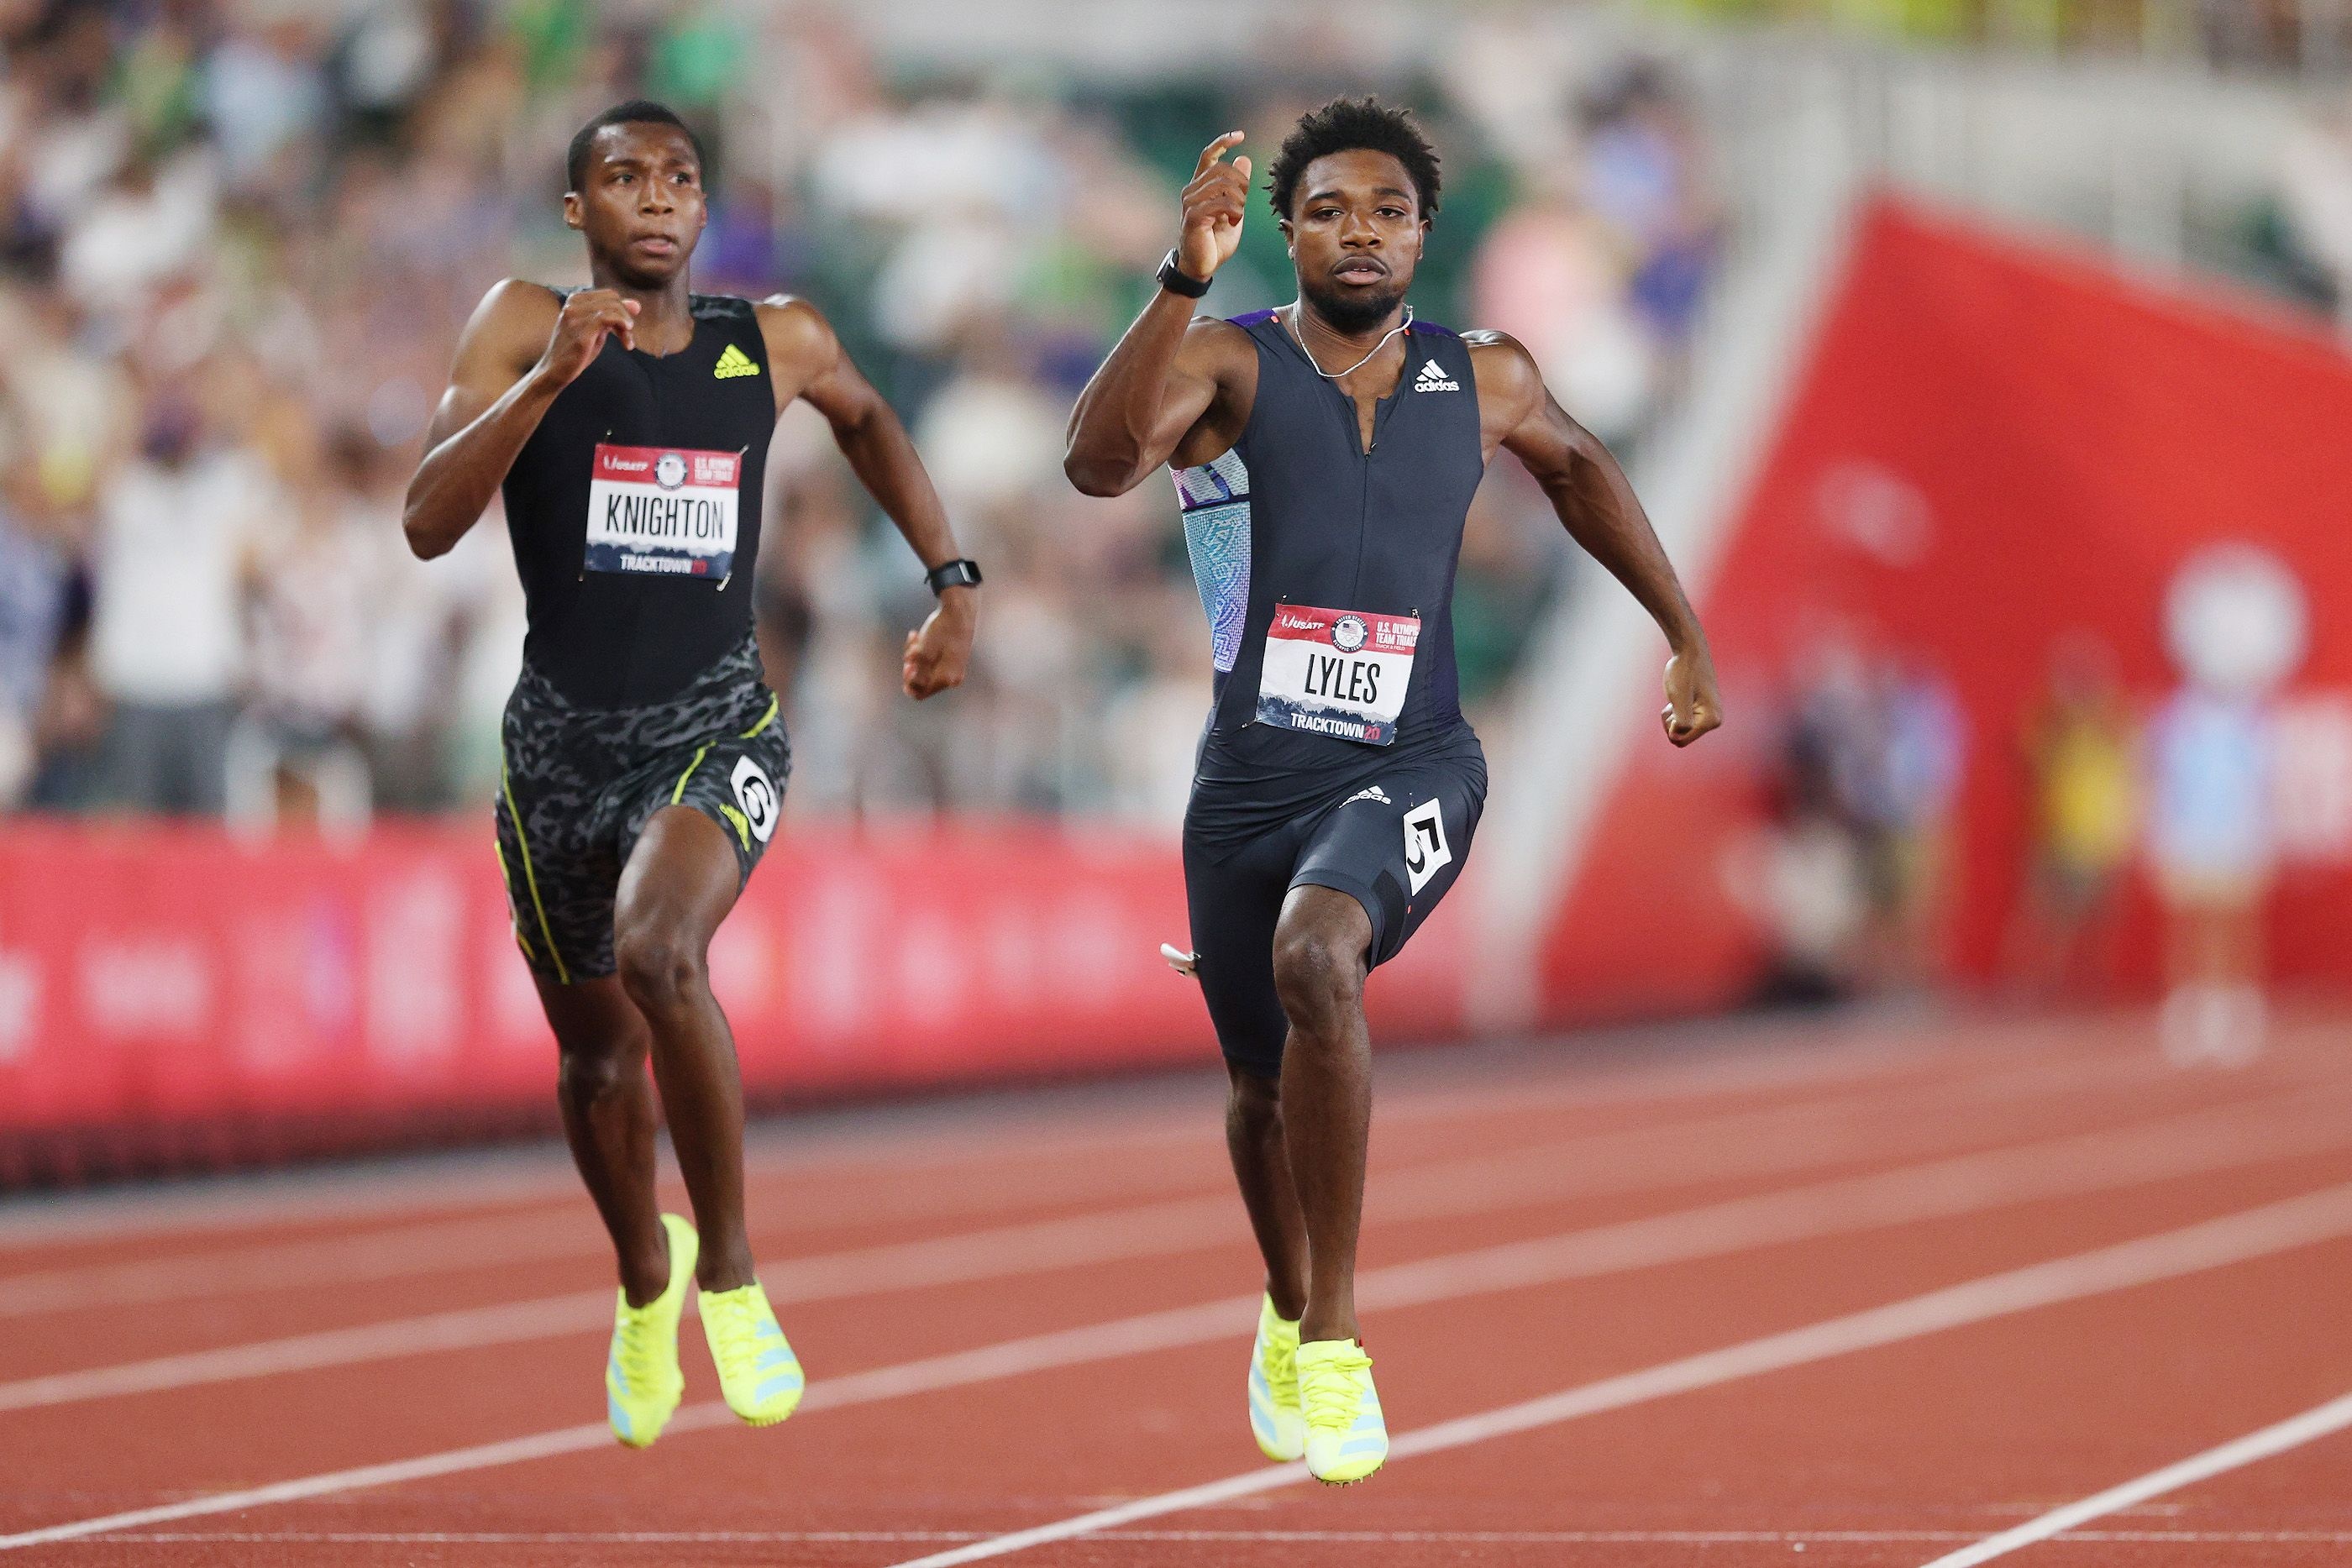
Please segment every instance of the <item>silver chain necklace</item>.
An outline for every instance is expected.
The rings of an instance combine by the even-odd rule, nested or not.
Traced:
[[[1328,382],[1341,379],[1360,369],[1381,351],[1391,338],[1409,329],[1413,320],[1412,309],[1409,304],[1405,307],[1403,318],[1398,326],[1386,333],[1364,357],[1346,370],[1336,372],[1324,371],[1305,341],[1299,320],[1300,304],[1295,300],[1289,319],[1292,333],[1317,374]]]

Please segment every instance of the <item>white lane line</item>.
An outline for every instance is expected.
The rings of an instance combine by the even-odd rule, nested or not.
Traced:
[[[1646,1530],[1519,1531],[1138,1530],[1104,1532],[1095,1541],[1194,1543],[1526,1544],[1931,1544],[1972,1539],[1969,1532],[1952,1530]],[[80,1538],[92,1543],[158,1545],[207,1543],[292,1544],[476,1544],[572,1545],[898,1543],[960,1542],[989,1539],[986,1531],[911,1530],[884,1531],[338,1531],[129,1532]],[[2352,1531],[2069,1531],[2066,1542],[2147,1544],[2352,1544]]]
[[[1472,1115],[1500,1102],[1511,1105],[1665,1103],[1760,1089],[1869,1083],[1957,1063],[1979,1051],[2070,1048],[2090,1031],[2146,1030],[2137,1015],[2118,1013],[2086,1019],[2009,1025],[1918,1023],[1891,1032],[1883,1016],[1848,1019],[1843,1036],[1822,1041],[1820,1026],[1693,1026],[1675,1033],[1715,1040],[1748,1039],[1747,1050],[1720,1044],[1699,1061],[1646,1059],[1593,1066],[1578,1061],[1493,1070],[1486,1083],[1410,1088],[1383,1104],[1386,1122]],[[577,1196],[577,1176],[558,1149],[467,1153],[418,1165],[309,1167],[205,1180],[190,1186],[47,1196],[0,1203],[0,1252],[63,1240],[175,1239],[196,1232],[355,1217],[443,1203],[471,1208],[487,1202],[564,1202]],[[1114,1104],[1084,1133],[1072,1134],[1068,1116],[985,1102],[878,1127],[800,1121],[752,1130],[747,1157],[760,1172],[838,1169],[990,1158],[1001,1161],[1007,1134],[1071,1150],[1129,1146],[1129,1131],[1171,1132],[1167,1110]],[[1570,1036],[1578,1044],[1602,1044],[1622,1033],[1655,1038],[1655,1028]],[[1099,1121],[1113,1118],[1121,1124],[1107,1134]],[[1420,1064],[1410,1060],[1398,1063],[1410,1075]]]
[[[2080,1525],[2352,1427],[2352,1395],[2346,1395],[2302,1414],[2071,1504],[1935,1560],[1927,1568],[1969,1568],[2069,1531]]]
[[[1842,1178],[1378,1271],[1360,1290],[1448,1289],[1459,1282],[1448,1270],[1474,1266],[1499,1290],[1522,1274],[1538,1281],[1626,1270],[1866,1225],[1918,1219],[1990,1202],[2072,1193],[2336,1148],[2352,1143],[2352,1120],[2334,1099],[2300,1092],[2263,1101]],[[610,1322],[610,1288],[405,1318],[0,1383],[0,1413],[596,1332]],[[800,1260],[769,1272],[772,1301],[804,1302],[983,1281],[1214,1247],[1237,1236],[1232,1199],[1219,1196]],[[1763,1140],[1742,1160],[1738,1145],[1716,1139],[1714,1156],[1668,1142],[1616,1152],[1591,1140],[1572,1161],[1543,1148],[1416,1172],[1381,1185],[1374,1197],[1383,1222],[1486,1213],[1628,1180],[1637,1191],[1649,1175],[1748,1175],[1854,1156],[1867,1132],[1857,1124],[1809,1139]]]
[[[1885,1177],[1829,1184],[1780,1196],[1783,1209],[1738,1203],[1527,1243],[1515,1243],[1370,1271],[1359,1278],[1359,1297],[1372,1307],[1418,1304],[1664,1262],[1735,1252],[1767,1244],[1981,1209],[2005,1203],[2117,1184],[2090,1173],[2080,1139],[2038,1146],[2023,1163],[1980,1155],[1940,1164],[1946,1177],[1917,1195],[1924,1200],[1909,1212],[1882,1200],[1856,1225],[1843,1207]],[[1255,1294],[1082,1326],[830,1378],[810,1385],[803,1412],[873,1403],[1231,1338],[1258,1303]],[[0,1551],[611,1447],[609,1427],[597,1421],[521,1437],[63,1523],[0,1538]],[[2085,1257],[2171,1242],[2176,1250],[2218,1225],[2236,1224],[2272,1236],[2304,1207],[2333,1202],[2327,1212],[2352,1229],[2352,1185]],[[731,1424],[733,1417],[722,1402],[709,1401],[678,1411],[666,1436]],[[1780,1221],[1772,1233],[1753,1237],[1738,1227],[1743,1214],[1751,1220]],[[2022,1180],[2000,1181],[2002,1163],[2022,1164]],[[1916,1180],[1918,1170],[1892,1176]]]
[[[2236,1264],[2352,1234],[2352,1184],[2346,1184],[2164,1233],[2025,1267],[1406,1433],[1393,1441],[1391,1460],[1404,1460],[1885,1346],[2005,1316]],[[950,1568],[1304,1483],[1311,1479],[1303,1462],[1257,1469],[905,1561],[894,1568]]]
[[[119,1306],[455,1272],[603,1254],[609,1244],[593,1223],[553,1222],[544,1210],[422,1223],[349,1235],[215,1250],[204,1254],[30,1272],[0,1280],[0,1319],[79,1310],[95,1297]],[[1801,1168],[1818,1143],[1904,1113],[1921,1097],[1933,1097],[1945,1120],[1957,1104],[2065,1094],[2085,1087],[2114,1088],[2156,1075],[2162,1063],[2153,1054],[2121,1071],[2109,1061],[2044,1062],[1951,1087],[1938,1084],[1877,1086],[1861,1096],[1744,1111],[1606,1132],[1554,1135],[1493,1160],[1540,1161],[1547,1170],[1591,1169],[1616,1179],[1581,1191],[1631,1191],[1625,1172],[1641,1171],[1644,1180],[1696,1182],[1709,1174],[1743,1175],[1758,1168]],[[1099,1174],[1086,1195],[1098,1202],[1112,1197],[1119,1170],[1165,1171],[1161,1162],[1125,1162]],[[1452,1162],[1435,1160],[1376,1174],[1375,1182],[1431,1170]],[[1462,1179],[1485,1179],[1494,1164],[1461,1166]],[[1760,1156],[1765,1165],[1722,1164],[1727,1151]],[[999,1195],[972,1194],[974,1208],[1002,1207]],[[1159,1176],[1146,1185],[1202,1186]],[[826,1210],[828,1225],[857,1218]],[[1215,1192],[1226,1192],[1226,1178],[1216,1171]],[[1726,1150],[1732,1140],[1748,1141],[1739,1151]]]

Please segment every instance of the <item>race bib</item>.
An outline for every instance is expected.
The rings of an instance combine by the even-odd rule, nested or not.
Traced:
[[[1391,745],[1408,687],[1421,627],[1419,618],[1282,604],[1277,606],[1266,637],[1256,717],[1260,722],[1374,745]]]
[[[594,449],[583,565],[587,570],[691,576],[723,581],[730,574],[737,537],[741,453],[599,444]]]

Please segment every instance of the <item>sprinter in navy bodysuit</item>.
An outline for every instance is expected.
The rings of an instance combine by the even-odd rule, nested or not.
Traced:
[[[1123,494],[1163,464],[1173,471],[1213,645],[1214,692],[1183,831],[1192,956],[1231,1076],[1228,1145],[1268,1275],[1247,1384],[1251,1423],[1262,1450],[1335,1483],[1364,1479],[1384,1461],[1389,1443],[1351,1297],[1369,1126],[1370,1067],[1361,995],[1369,969],[1394,956],[1458,876],[1483,806],[1487,779],[1480,742],[1460,713],[1450,608],[1465,520],[1487,462],[1498,446],[1511,451],[1542,486],[1570,533],[1649,610],[1668,641],[1664,729],[1681,747],[1718,726],[1721,709],[1705,636],[1619,465],[1550,398],[1528,351],[1500,332],[1454,333],[1414,319],[1405,298],[1438,204],[1438,161],[1409,115],[1368,100],[1337,100],[1303,117],[1270,168],[1268,192],[1297,270],[1294,303],[1226,321],[1193,313],[1238,241],[1251,167],[1234,131],[1206,148],[1184,193],[1181,238],[1160,270],[1160,289],[1082,394],[1071,422],[1066,472],[1088,495]]]

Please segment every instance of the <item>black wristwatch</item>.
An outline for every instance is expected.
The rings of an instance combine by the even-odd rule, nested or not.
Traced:
[[[947,562],[928,571],[924,580],[936,596],[948,588],[961,586],[978,587],[983,580],[977,562],[967,559],[961,559]]]
[[[1178,249],[1171,248],[1156,274],[1160,287],[1181,297],[1198,299],[1209,291],[1213,280],[1195,278],[1183,272],[1180,265]]]

